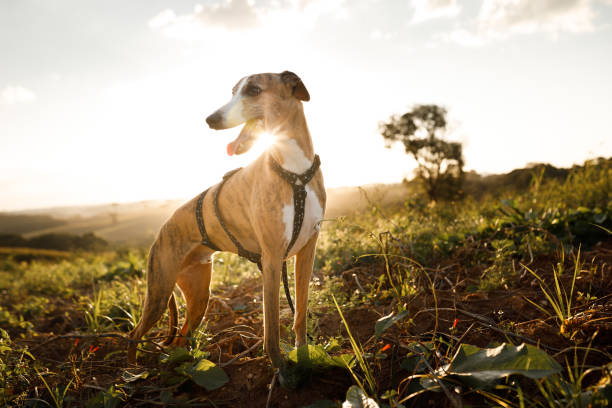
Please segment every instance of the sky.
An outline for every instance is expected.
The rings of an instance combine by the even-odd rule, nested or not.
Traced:
[[[239,128],[215,132],[206,126],[204,118],[229,100],[234,83],[247,74],[290,70],[300,75],[312,98],[304,106],[315,149],[321,156],[326,187],[396,182],[410,176],[415,162],[398,146],[387,150],[378,130],[380,122],[410,110],[415,104],[434,103],[447,107],[450,123],[449,139],[463,142],[466,169],[488,174],[506,172],[539,161],[567,167],[598,156],[612,156],[612,0],[233,0],[167,1],[0,0],[0,211],[57,206],[162,199],[189,199],[216,182],[229,170],[246,164],[263,151],[261,146],[242,156],[227,157],[225,147],[238,134]]]

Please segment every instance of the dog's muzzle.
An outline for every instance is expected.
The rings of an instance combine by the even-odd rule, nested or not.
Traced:
[[[217,111],[206,118],[206,122],[209,126],[211,128],[215,130],[219,130],[223,128],[222,126],[223,122],[223,115],[219,112]]]

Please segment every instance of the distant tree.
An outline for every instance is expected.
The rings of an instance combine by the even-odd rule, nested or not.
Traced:
[[[464,163],[461,143],[446,141],[445,137],[447,133],[446,109],[437,105],[415,105],[411,111],[399,116],[395,115],[391,117],[389,121],[380,124],[380,131],[386,142],[386,147],[391,147],[395,142],[400,142],[404,145],[406,153],[412,155],[417,163],[416,176],[421,182],[430,199],[435,200],[456,198],[461,194],[463,179],[463,169]]]

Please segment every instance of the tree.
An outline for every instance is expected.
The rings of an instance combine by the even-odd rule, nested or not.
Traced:
[[[415,105],[412,110],[400,116],[393,115],[388,122],[380,124],[380,131],[386,142],[386,147],[390,148],[395,142],[400,142],[404,145],[406,153],[412,155],[417,163],[416,176],[421,182],[430,199],[434,200],[443,199],[452,199],[460,196],[463,179],[463,169],[464,163],[461,143],[446,141],[445,137],[447,133],[446,109],[437,105]]]

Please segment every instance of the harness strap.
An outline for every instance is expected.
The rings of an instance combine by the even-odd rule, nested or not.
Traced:
[[[301,174],[294,173],[285,169],[275,160],[271,159],[272,168],[279,176],[289,183],[293,191],[294,211],[294,215],[292,236],[285,253],[286,257],[299,237],[305,214],[305,203],[307,194],[305,187],[314,176],[320,165],[320,159],[318,155],[315,155],[313,162],[310,168]]]
[[[312,165],[308,170],[301,174],[294,173],[285,169],[278,163],[271,158],[271,164],[274,171],[282,178],[289,183],[293,190],[294,212],[293,230],[291,239],[286,249],[284,258],[286,258],[299,236],[303,222],[305,213],[305,205],[307,194],[305,187],[309,181],[313,178],[320,165],[320,159],[318,155],[315,155]],[[220,212],[218,201],[218,196],[227,180],[242,168],[237,168],[225,174],[219,186],[214,193],[213,200],[214,210],[220,224],[237,249],[238,255],[256,264],[262,272],[261,254],[255,253],[244,248],[228,228]],[[206,232],[202,214],[202,206],[204,198],[209,189],[207,189],[199,196],[196,207],[196,218],[199,229],[202,236],[201,244],[207,246],[216,251],[222,250],[211,242]],[[289,306],[293,314],[295,314],[294,308],[288,285],[287,268],[287,263],[284,259],[282,269],[282,276],[285,293]]]
[[[261,255],[250,251],[244,248],[237,239],[231,232],[225,223],[223,218],[221,215],[218,203],[218,196],[227,180],[234,174],[242,168],[238,168],[231,171],[225,174],[218,188],[215,190],[213,200],[215,213],[222,227],[230,239],[236,247],[239,256],[243,257],[252,262],[256,264],[261,272],[262,268],[261,259]]]
[[[201,244],[210,248],[216,251],[221,251],[221,249],[211,242],[206,231],[202,213],[203,201],[209,189],[208,189],[199,195],[196,206],[196,221],[202,237]]]

